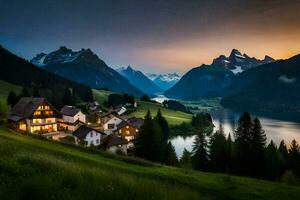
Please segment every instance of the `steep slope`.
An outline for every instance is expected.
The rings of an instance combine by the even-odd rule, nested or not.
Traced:
[[[0,46],[0,68],[1,72],[0,75],[0,79],[13,84],[26,87],[32,88],[36,88],[44,91],[44,96],[48,98],[52,103],[59,106],[63,95],[66,88],[70,88],[76,96],[75,98],[78,98],[83,101],[89,101],[93,100],[93,95],[91,89],[87,86],[66,79],[55,74],[51,73],[32,64],[23,59],[16,56]]]
[[[88,150],[84,149],[42,140],[27,136],[12,133],[1,127],[0,128],[0,175],[2,184],[0,184],[0,195],[2,199],[102,199],[106,200],[125,199],[147,200],[154,199],[192,200],[197,199],[247,200],[252,199],[263,200],[279,200],[286,199],[287,195],[290,199],[300,199],[300,187],[293,186],[254,179],[217,174],[199,172],[191,170],[164,166],[128,157],[115,156],[97,151]]]
[[[164,91],[168,90],[169,89],[173,86],[179,81],[181,77],[176,73],[160,74],[147,73],[148,78],[153,81],[156,85]]]
[[[289,59],[277,61],[273,63],[262,65],[244,72],[238,76],[236,78],[232,87],[231,94],[222,100],[222,104],[229,107],[238,109],[258,111],[276,111],[280,112],[284,111],[295,112],[299,112],[300,108],[300,101],[299,103],[300,95],[300,54]]]
[[[67,78],[87,85],[93,88],[99,89],[100,88],[108,88],[113,91],[118,92],[122,92],[139,96],[143,94],[142,92],[129,83],[129,81],[114,70],[106,65],[106,63],[102,60],[95,54],[89,49],[82,49],[79,51],[73,51],[65,47],[61,47],[60,49],[51,53],[47,54],[42,53],[38,55],[31,60],[32,63],[44,68],[49,71]]]
[[[232,83],[234,76],[233,72],[223,67],[204,65],[193,69],[188,72],[180,79],[178,83],[164,93],[167,97],[179,99],[183,99],[194,100],[198,99],[219,96],[224,96],[228,88]]]
[[[128,79],[130,83],[146,94],[151,95],[156,94],[162,91],[158,86],[145,75],[140,71],[134,70],[129,66],[126,68],[123,67],[116,70],[123,76]]]

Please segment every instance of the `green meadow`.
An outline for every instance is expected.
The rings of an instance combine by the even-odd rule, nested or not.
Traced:
[[[145,200],[152,199],[173,199],[171,200],[184,199],[190,200],[197,199],[227,199],[245,200],[260,199],[280,200],[287,199],[300,199],[300,187],[285,185],[287,184],[264,181],[248,178],[230,176],[221,174],[215,174],[199,172],[191,170],[164,166],[133,158],[128,157],[116,156],[101,152],[39,139],[35,137],[18,134],[8,131],[5,127],[0,127],[0,195],[1,199],[110,199],[141,199]]]
[[[5,82],[1,80],[0,81],[0,119],[2,115],[3,116],[6,116],[8,111],[8,107],[6,101],[7,101],[7,97],[10,91],[12,91],[16,93],[17,94],[21,91],[21,87],[19,87],[15,85]]]

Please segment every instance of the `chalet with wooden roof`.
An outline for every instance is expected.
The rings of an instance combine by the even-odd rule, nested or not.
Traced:
[[[58,124],[58,119],[60,116],[59,112],[44,98],[26,97],[22,97],[17,103],[11,110],[8,117],[8,126],[13,129],[19,132],[25,132],[41,134],[45,134],[55,132],[57,132]]]
[[[128,141],[125,139],[119,136],[117,136],[113,134],[110,135],[106,136],[105,136],[102,141],[101,147],[105,150],[111,153],[118,153],[118,151],[124,153],[122,154],[127,154],[127,147]]]

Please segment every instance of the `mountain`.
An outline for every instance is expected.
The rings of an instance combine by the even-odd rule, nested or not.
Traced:
[[[228,58],[224,55],[219,56],[219,57],[214,59],[212,65],[217,66],[221,66],[226,68],[230,70],[235,74],[240,73],[247,70],[260,65],[270,63],[275,61],[274,59],[269,56],[266,55],[264,59],[262,60],[260,60],[254,57],[250,57],[246,54],[242,54],[239,50],[235,49],[234,48]]]
[[[274,62],[274,59],[266,55],[262,61],[253,57],[252,58],[245,54],[241,54],[239,50],[233,49],[228,58],[224,55],[219,56],[218,58],[214,59],[211,65],[204,65],[195,68],[191,70],[187,73],[171,88],[165,92],[165,95],[170,98],[174,98],[183,99],[193,100],[203,98],[218,97],[222,97],[232,93],[235,88],[230,85],[235,85],[234,79],[238,76],[243,72],[264,64]]]
[[[129,80],[130,83],[135,86],[146,94],[151,95],[156,94],[162,91],[156,84],[140,71],[134,70],[129,66],[126,68],[122,67],[122,68],[117,69],[118,72],[128,80]]]
[[[188,72],[171,88],[164,93],[168,98],[183,99],[196,100],[196,99],[212,97],[219,96],[223,96],[227,89],[232,83],[234,77],[234,73],[228,69],[218,66],[203,65],[192,69]]]
[[[93,97],[91,89],[87,86],[64,78],[40,68],[21,58],[11,53],[5,49],[0,46],[0,69],[1,71],[0,76],[0,80],[8,82],[12,84],[18,85],[30,88],[37,88],[43,96],[44,96],[54,104],[58,106],[62,106],[60,104],[66,88],[72,89],[72,90],[76,100],[77,98],[82,101],[92,101]]]
[[[169,89],[177,83],[181,78],[177,73],[160,74],[148,73],[146,74],[150,80],[151,80],[164,91],[168,90]]]
[[[231,94],[222,100],[222,104],[228,107],[241,110],[258,111],[276,111],[280,112],[284,111],[293,112],[300,112],[300,101],[299,103],[300,95],[300,54],[286,60],[282,60],[267,64],[258,66],[258,67],[247,70],[235,78],[234,83],[231,87]]]
[[[82,49],[79,51],[74,51],[65,47],[62,47],[55,51],[48,54],[43,53],[39,54],[31,60],[31,64],[32,63],[45,69],[56,74],[58,74],[69,79],[89,86],[93,88],[108,88],[112,91],[118,92],[122,92],[139,96],[143,94],[139,89],[130,84],[128,80],[122,76],[117,72],[111,68],[107,66],[108,65],[89,49]]]

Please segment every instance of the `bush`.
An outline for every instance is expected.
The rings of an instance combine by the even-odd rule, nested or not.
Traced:
[[[289,170],[285,172],[282,176],[281,181],[289,185],[300,185],[300,179],[291,171]]]

